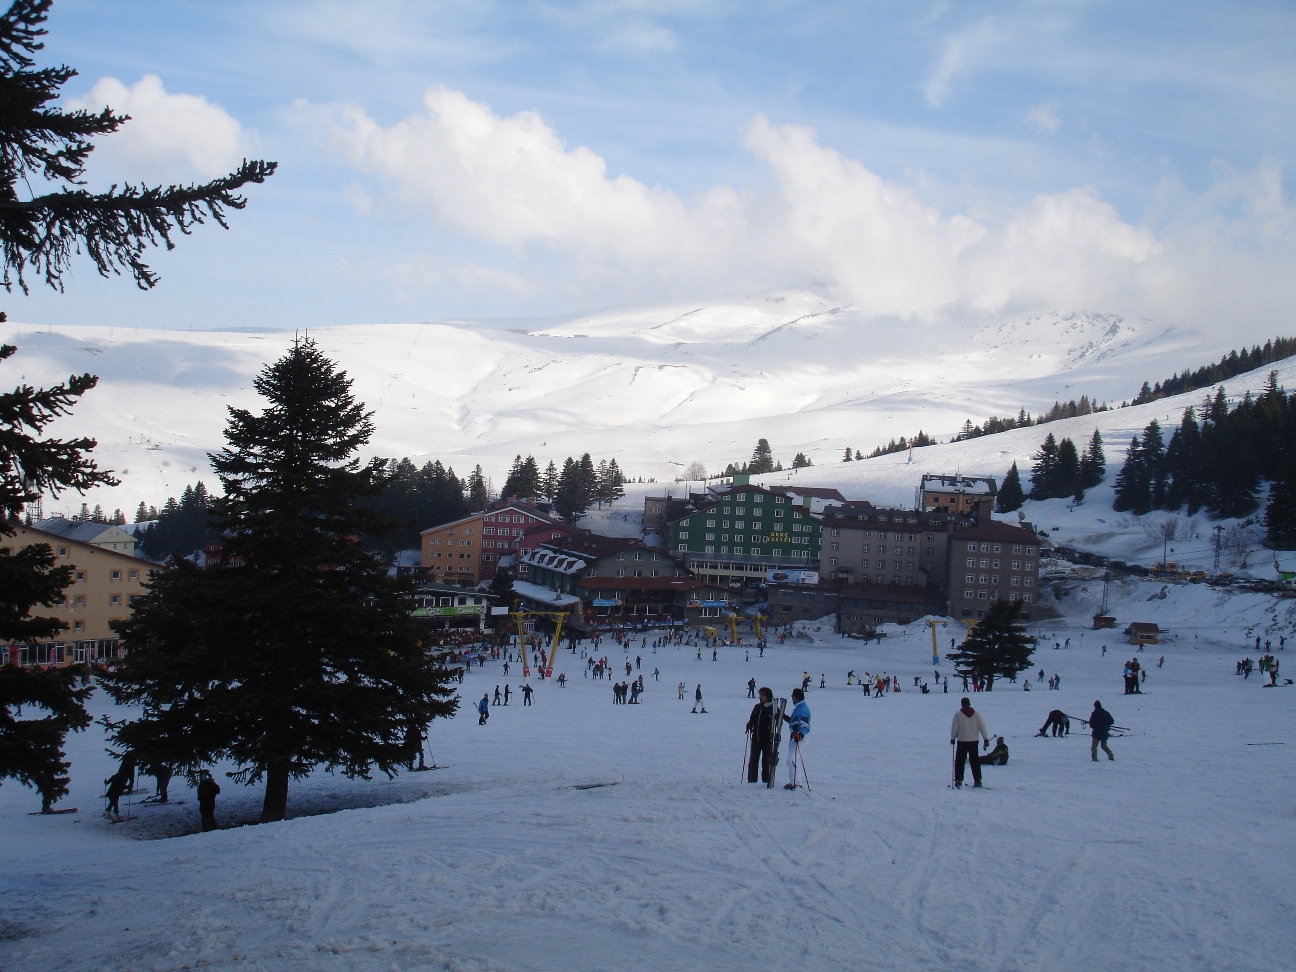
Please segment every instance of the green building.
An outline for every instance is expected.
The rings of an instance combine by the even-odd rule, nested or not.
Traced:
[[[764,582],[769,570],[818,571],[822,536],[820,521],[804,506],[798,506],[793,498],[775,490],[751,484],[748,476],[734,476],[729,490],[716,494],[695,510],[669,523],[669,550],[698,580],[727,587],[739,587]]]

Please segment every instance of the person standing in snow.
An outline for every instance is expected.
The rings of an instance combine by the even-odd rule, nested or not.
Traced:
[[[524,698],[523,705],[528,706],[532,705],[532,699],[533,689],[528,683],[524,683],[521,688]]]
[[[683,680],[678,683],[678,697],[681,701],[685,698],[686,684]]]
[[[769,783],[776,763],[776,753],[773,747],[774,731],[774,711],[772,690],[763,686],[759,692],[759,700],[753,708],[746,727],[750,738],[750,754],[748,766],[748,782],[753,783],[758,782],[758,768],[760,782]]]
[[[754,677],[749,679],[748,684],[748,698],[756,698],[756,681]]]
[[[810,730],[811,712],[805,700],[804,690],[798,688],[792,690],[791,694],[794,705],[792,712],[784,715],[784,719],[789,725],[790,730],[789,767],[789,781],[783,789],[793,790],[797,788],[796,775],[801,759],[801,744]],[[804,771],[802,766],[802,774],[804,778]]]
[[[1100,745],[1110,760],[1114,760],[1114,755],[1107,744],[1110,731],[1114,723],[1114,719],[1109,712],[1102,707],[1101,702],[1096,700],[1094,704],[1094,709],[1088,720],[1091,730],[1091,757],[1092,761],[1098,761],[1097,752]]]
[[[501,705],[501,693],[500,686],[496,685],[494,692],[493,704],[497,705]]]
[[[216,830],[218,826],[214,814],[216,797],[220,792],[220,787],[215,782],[209,770],[202,770],[197,788],[197,796],[201,819],[201,829],[205,832]]]
[[[489,717],[489,710],[490,702],[488,694],[484,694],[481,700],[478,702],[476,707],[479,713],[479,725],[486,725]]]
[[[954,715],[951,726],[951,745],[956,746],[955,759],[955,786],[960,789],[963,783],[966,763],[970,762],[975,787],[982,787],[982,777],[977,745],[978,734],[983,738],[984,744],[988,747],[990,739],[983,717],[971,706],[969,698],[965,697],[961,699],[961,707]]]
[[[700,684],[697,684],[695,691],[695,703],[692,711],[694,714],[698,713],[699,706],[702,714],[707,712],[704,704],[702,692]]]
[[[120,770],[107,781],[106,797],[108,801],[105,814],[115,816],[120,815],[119,804],[119,799],[127,790],[128,778],[124,770]]]

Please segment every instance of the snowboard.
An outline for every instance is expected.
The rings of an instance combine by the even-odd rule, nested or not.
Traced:
[[[776,781],[783,722],[787,699],[779,698],[774,701],[771,750],[773,754],[767,788],[773,788]]]

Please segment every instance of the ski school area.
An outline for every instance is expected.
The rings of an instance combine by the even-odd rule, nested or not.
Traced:
[[[458,716],[433,725],[426,749],[430,771],[364,781],[319,773],[291,784],[287,822],[254,827],[263,790],[236,784],[217,767],[219,832],[199,833],[195,793],[182,779],[172,781],[170,805],[142,805],[147,788],[121,800],[122,822],[103,817],[102,781],[115,770],[99,727],[69,738],[74,814],[31,817],[39,798],[10,780],[0,788],[4,883],[0,892],[0,966],[7,970],[175,969],[738,970],[785,965],[802,970],[1275,970],[1292,968],[1296,775],[1291,729],[1295,691],[1238,674],[1238,660],[1256,655],[1248,627],[1206,624],[1139,653],[1114,630],[1088,631],[1079,620],[1039,623],[1030,690],[1003,680],[970,702],[1011,751],[1007,765],[984,767],[984,789],[951,789],[950,725],[963,691],[953,676],[947,694],[935,682],[927,627],[888,627],[880,644],[841,638],[825,623],[801,623],[788,643],[710,650],[603,642],[612,678],[583,678],[581,657],[561,648],[554,668],[566,681],[532,679],[533,705],[522,706],[520,671],[512,667],[513,700],[480,725],[475,703],[505,681],[499,660],[466,673]],[[802,748],[811,789],[774,788],[744,782],[749,678],[786,699],[808,672],[811,727]],[[1091,761],[1085,720],[1097,698],[1127,731],[1110,739],[1114,760]],[[636,705],[613,704],[613,687],[637,653],[646,689]],[[845,680],[847,672],[894,675],[901,689],[876,698]],[[1138,695],[1124,695],[1123,667],[1134,656],[1148,672]],[[1037,735],[1054,708],[1072,717],[1070,736]],[[119,718],[100,691],[91,701],[96,715]],[[701,684],[707,713],[691,711]]]

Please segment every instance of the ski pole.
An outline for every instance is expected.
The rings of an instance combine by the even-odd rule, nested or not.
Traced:
[[[752,734],[749,730],[746,735],[742,768],[740,772],[740,782],[744,781],[747,777],[749,751],[751,746],[752,738]]]
[[[798,745],[798,758],[802,776],[805,782],[805,786],[807,793],[811,792],[811,788],[810,784],[804,763],[804,757]]]
[[[956,749],[956,745],[953,740],[951,743],[951,752],[952,756],[951,761],[951,782],[950,787],[954,788],[956,781],[956,768],[957,764]]]

